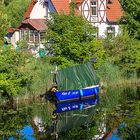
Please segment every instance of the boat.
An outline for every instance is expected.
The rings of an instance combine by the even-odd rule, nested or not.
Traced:
[[[88,87],[81,89],[73,90],[59,91],[58,91],[54,93],[56,97],[59,102],[71,101],[76,100],[82,100],[88,98],[90,98],[96,96],[99,92],[99,85],[97,85],[95,86]]]
[[[99,79],[98,79],[94,70],[91,62],[90,62],[83,64],[74,66],[59,70],[55,70],[54,74],[53,83],[55,83],[55,86],[51,86],[53,87],[49,90],[47,95],[49,99],[56,100],[58,104],[58,102],[65,102],[77,100],[83,100],[89,98],[91,98],[97,95],[98,95],[100,87],[99,86]],[[52,94],[53,96],[53,97],[51,96]]]

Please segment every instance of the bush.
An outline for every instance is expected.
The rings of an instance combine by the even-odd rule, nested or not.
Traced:
[[[99,66],[97,70],[96,69],[97,74],[100,78],[101,79],[106,82],[109,83],[116,82],[120,80],[121,78],[122,80],[122,73],[119,68],[118,66],[113,65],[109,63],[105,63],[103,64],[100,66]]]

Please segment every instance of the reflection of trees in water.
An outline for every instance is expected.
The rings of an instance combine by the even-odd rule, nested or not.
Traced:
[[[133,140],[131,139],[135,140],[139,140],[140,138],[140,100],[135,100],[133,101],[129,101],[124,104],[123,105],[121,109],[124,113],[122,114],[124,115],[122,121],[123,122],[121,127],[119,129],[119,135],[121,136],[122,140]]]
[[[25,115],[24,110],[21,110],[17,111],[13,109],[6,110],[6,108],[0,108],[0,138],[1,140],[3,138],[8,139],[9,136],[16,136],[18,138],[20,137],[17,132],[22,128],[25,123],[26,125],[26,119],[28,118],[26,114]]]
[[[117,128],[122,123],[124,127],[119,128],[119,134],[122,139],[139,139],[140,126],[139,128],[140,120],[140,104],[139,97],[140,89],[136,87],[130,89],[126,89],[120,88],[107,90],[107,93],[103,93],[97,106],[80,112],[79,110],[60,114],[58,116],[56,124],[52,121],[52,112],[56,108],[49,103],[41,102],[43,103],[34,103],[27,105],[27,104],[19,107],[19,111],[16,111],[13,109],[0,108],[0,139],[4,137],[4,138],[8,138],[10,136],[14,136],[17,134],[17,139],[20,137],[18,132],[26,125],[31,125],[35,133],[36,140],[42,140],[46,139],[50,140],[53,139],[51,134],[54,134],[54,126],[57,131],[59,135],[58,139],[63,140],[81,139],[88,140],[93,138],[93,136],[102,135],[102,132],[104,132],[104,127],[106,130],[106,132],[112,132],[113,128]],[[43,128],[40,132],[38,126],[34,121],[34,116],[41,118],[41,124],[38,124]]]

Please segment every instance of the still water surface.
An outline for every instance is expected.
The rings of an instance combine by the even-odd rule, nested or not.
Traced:
[[[116,87],[118,88],[113,88],[100,93],[99,96],[86,100],[82,101],[77,101],[70,103],[65,103],[54,105],[44,100],[42,101],[33,101],[29,103],[19,104],[21,105],[16,105],[14,109],[12,108],[0,107],[0,140],[51,140],[55,139],[62,140],[92,140],[96,139],[96,140],[100,139],[113,140],[117,139],[122,140],[140,140],[140,87],[136,86],[131,87],[123,88]]]

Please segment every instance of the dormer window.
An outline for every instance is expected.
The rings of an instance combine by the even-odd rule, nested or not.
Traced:
[[[91,16],[97,16],[98,4],[98,0],[91,0],[90,4],[91,12]]]

